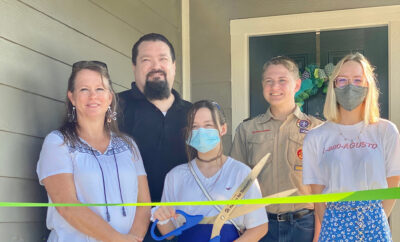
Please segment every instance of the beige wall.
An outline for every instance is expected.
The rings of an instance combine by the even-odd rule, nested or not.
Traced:
[[[158,32],[166,35],[176,47],[177,57],[177,77],[174,87],[181,92],[181,17],[179,0],[67,0],[0,0],[0,165],[0,202],[48,202],[43,188],[39,186],[35,170],[42,142],[47,133],[60,125],[64,109],[63,102],[65,96],[67,81],[73,62],[80,60],[90,60],[94,59],[104,61],[108,64],[115,91],[127,90],[133,79],[130,56],[133,43],[142,35],[149,32]],[[37,208],[0,208],[0,241],[41,241],[46,232],[45,225],[45,209]]]
[[[229,20],[290,14],[336,10],[400,4],[400,0],[390,0],[386,1],[374,0],[351,0],[353,1],[341,0],[334,1],[328,0],[287,0],[281,1],[267,0],[249,0],[245,1],[237,0],[192,0],[190,3],[190,32],[191,88],[192,101],[208,98],[213,99],[221,103],[229,121],[228,125],[231,125],[231,79],[230,75],[231,71],[231,57],[229,24]],[[230,130],[224,141],[225,149],[229,149],[232,138]]]

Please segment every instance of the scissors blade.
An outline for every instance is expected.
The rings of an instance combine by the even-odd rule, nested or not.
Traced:
[[[268,153],[262,158],[260,160],[254,167],[247,177],[245,178],[239,187],[232,196],[230,200],[238,200],[243,198],[243,197],[251,186],[254,181],[257,177],[266,163],[270,155],[270,153]],[[237,205],[226,205],[221,211],[216,218],[213,227],[212,231],[211,238],[218,236],[222,227],[227,220],[229,220],[229,216]]]
[[[231,219],[242,216],[248,213],[263,207],[267,207],[273,204],[248,204],[250,205],[245,205],[237,206],[234,210],[229,216],[228,220]],[[285,191],[274,194],[262,198],[271,198],[286,197],[291,195],[297,191],[297,189],[291,189]],[[218,215],[214,215],[216,216],[203,217],[203,219],[198,223],[201,224],[212,224],[215,222]]]
[[[231,219],[242,216],[253,211],[257,210],[257,209],[271,205],[272,204],[247,204],[249,205],[244,205],[236,207],[236,209],[229,215],[229,219]],[[288,190],[281,192],[264,197],[265,198],[275,198],[286,197],[291,195],[297,191],[297,189],[292,189]]]

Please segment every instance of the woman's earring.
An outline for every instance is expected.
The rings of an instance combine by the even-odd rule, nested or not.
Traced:
[[[109,105],[107,112],[107,123],[111,123],[112,120],[115,120],[113,121],[117,120],[117,114],[116,112],[112,112],[111,108]]]
[[[68,115],[68,121],[72,123],[72,122],[76,122],[76,109],[74,105],[72,108],[71,114],[70,112]]]

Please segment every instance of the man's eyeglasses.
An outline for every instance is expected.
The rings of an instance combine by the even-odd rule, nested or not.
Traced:
[[[94,60],[92,61],[80,61],[76,62],[72,65],[72,69],[83,68],[90,66],[98,66],[106,69],[107,71],[108,69],[106,63],[99,61]]]
[[[363,78],[351,78],[353,79],[341,77],[337,77],[335,80],[335,86],[338,88],[343,88],[350,84],[356,86],[364,86],[365,82]]]

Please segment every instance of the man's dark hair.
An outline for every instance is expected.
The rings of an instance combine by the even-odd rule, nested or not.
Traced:
[[[145,41],[161,41],[168,45],[169,49],[170,49],[172,61],[175,62],[175,52],[173,47],[170,41],[164,36],[160,34],[156,33],[150,33],[143,36],[133,45],[132,52],[132,62],[135,66],[136,65],[136,61],[138,54],[138,48],[141,43]]]

